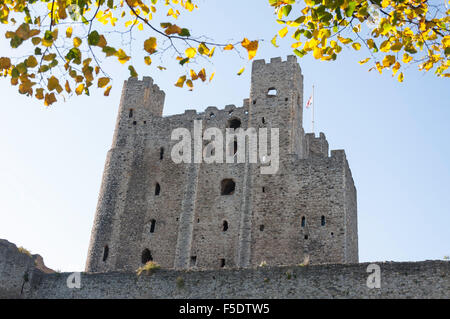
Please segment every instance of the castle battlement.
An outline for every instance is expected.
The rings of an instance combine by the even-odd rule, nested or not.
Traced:
[[[270,266],[299,264],[307,260],[311,263],[358,263],[356,190],[344,151],[330,151],[325,135],[305,134],[303,126],[303,76],[295,56],[290,56],[284,61],[280,58],[253,61],[249,99],[244,99],[242,106],[227,105],[222,108],[208,105],[203,112],[188,110],[181,114],[162,116],[165,95],[150,77],[127,80],[124,85],[111,151],[108,152],[90,244],[86,271],[134,270],[148,261],[155,261],[165,268],[190,269],[246,268],[265,263]],[[228,128],[279,129],[279,166],[274,174],[261,174],[261,163],[175,163],[171,157],[171,151],[178,140],[171,140],[172,131],[181,127],[194,132],[194,121],[200,121],[203,132],[209,128],[217,128],[224,132]]]

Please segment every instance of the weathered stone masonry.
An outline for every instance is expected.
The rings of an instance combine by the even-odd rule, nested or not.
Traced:
[[[217,269],[223,267],[251,267],[264,262],[268,265],[289,265],[298,264],[308,257],[311,263],[356,263],[358,258],[356,191],[344,150],[332,151],[330,156],[325,135],[304,134],[303,123],[303,77],[295,56],[289,56],[286,62],[276,57],[269,63],[259,59],[253,63],[250,97],[239,107],[228,105],[222,110],[210,106],[202,113],[187,109],[184,114],[162,117],[165,94],[146,76],[143,80],[129,79],[124,85],[112,147],[108,154],[90,244],[86,270],[92,272],[136,269],[148,260],[154,260],[165,268],[188,269]],[[172,146],[179,141],[171,141],[171,134],[174,129],[182,127],[193,131],[193,120],[201,120],[203,129],[216,126],[224,131],[227,127],[236,126],[243,128],[278,128],[280,133],[280,167],[276,174],[266,175],[260,174],[260,164],[243,163],[239,164],[175,164],[170,157]],[[221,195],[221,185],[228,180],[235,182],[235,191],[230,195]]]
[[[225,269],[198,271],[184,270],[157,270],[153,274],[137,276],[134,272],[80,273],[80,288],[69,288],[66,283],[72,273],[44,273],[45,268],[37,255],[29,256],[18,251],[16,246],[4,240],[0,240],[0,298],[164,298],[346,298],[450,298],[450,261],[400,262],[377,262],[381,269],[381,287],[377,289],[369,289],[366,284],[369,273],[367,273],[368,263],[358,264],[335,264],[302,266],[283,266],[240,269]]]

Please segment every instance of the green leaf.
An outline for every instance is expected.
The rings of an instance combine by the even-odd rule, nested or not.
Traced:
[[[88,44],[94,46],[98,44],[100,39],[99,33],[97,31],[93,31],[89,34],[88,39]]]
[[[283,7],[282,8],[282,12],[284,16],[288,16],[292,9],[292,6],[291,5],[287,5]]]
[[[351,17],[356,7],[356,3],[355,1],[351,1],[345,11],[345,15],[348,17]]]
[[[188,29],[184,28],[183,28],[179,34],[181,36],[189,37],[190,35],[190,33]]]
[[[183,65],[189,61],[189,58],[185,58],[179,61],[181,62],[178,62],[182,65]]]

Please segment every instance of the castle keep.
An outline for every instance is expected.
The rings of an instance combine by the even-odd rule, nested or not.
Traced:
[[[295,56],[289,56],[286,62],[276,57],[268,63],[261,59],[253,62],[250,96],[240,108],[230,104],[221,110],[210,106],[202,113],[187,109],[183,114],[162,117],[165,94],[147,76],[141,81],[133,78],[125,81],[112,146],[107,156],[86,266],[87,272],[104,272],[116,270],[134,270],[152,259],[164,268],[189,269],[212,269],[256,266],[264,262],[268,265],[298,265],[308,258],[311,263],[358,263],[358,249],[356,191],[344,150],[329,151],[325,135],[305,134],[303,127],[303,77]],[[193,129],[195,120],[202,121],[203,131],[210,127],[225,128],[279,128],[279,168],[276,174],[260,174],[261,163],[175,163],[171,157],[172,147],[179,141],[171,140],[172,130],[179,128]]]

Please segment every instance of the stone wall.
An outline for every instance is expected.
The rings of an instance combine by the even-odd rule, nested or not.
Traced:
[[[73,273],[55,273],[44,266],[41,259],[36,263],[36,255],[31,256],[19,251],[15,245],[0,239],[0,298],[215,298],[450,298],[450,261],[398,262],[377,262],[381,270],[381,287],[372,289],[367,288],[367,279],[370,274],[367,270],[369,263],[355,264],[332,264],[297,266],[263,267],[240,269],[229,269],[197,271],[157,269],[151,275],[143,274],[139,276],[132,272],[80,273],[80,288],[68,288],[67,281]]]

